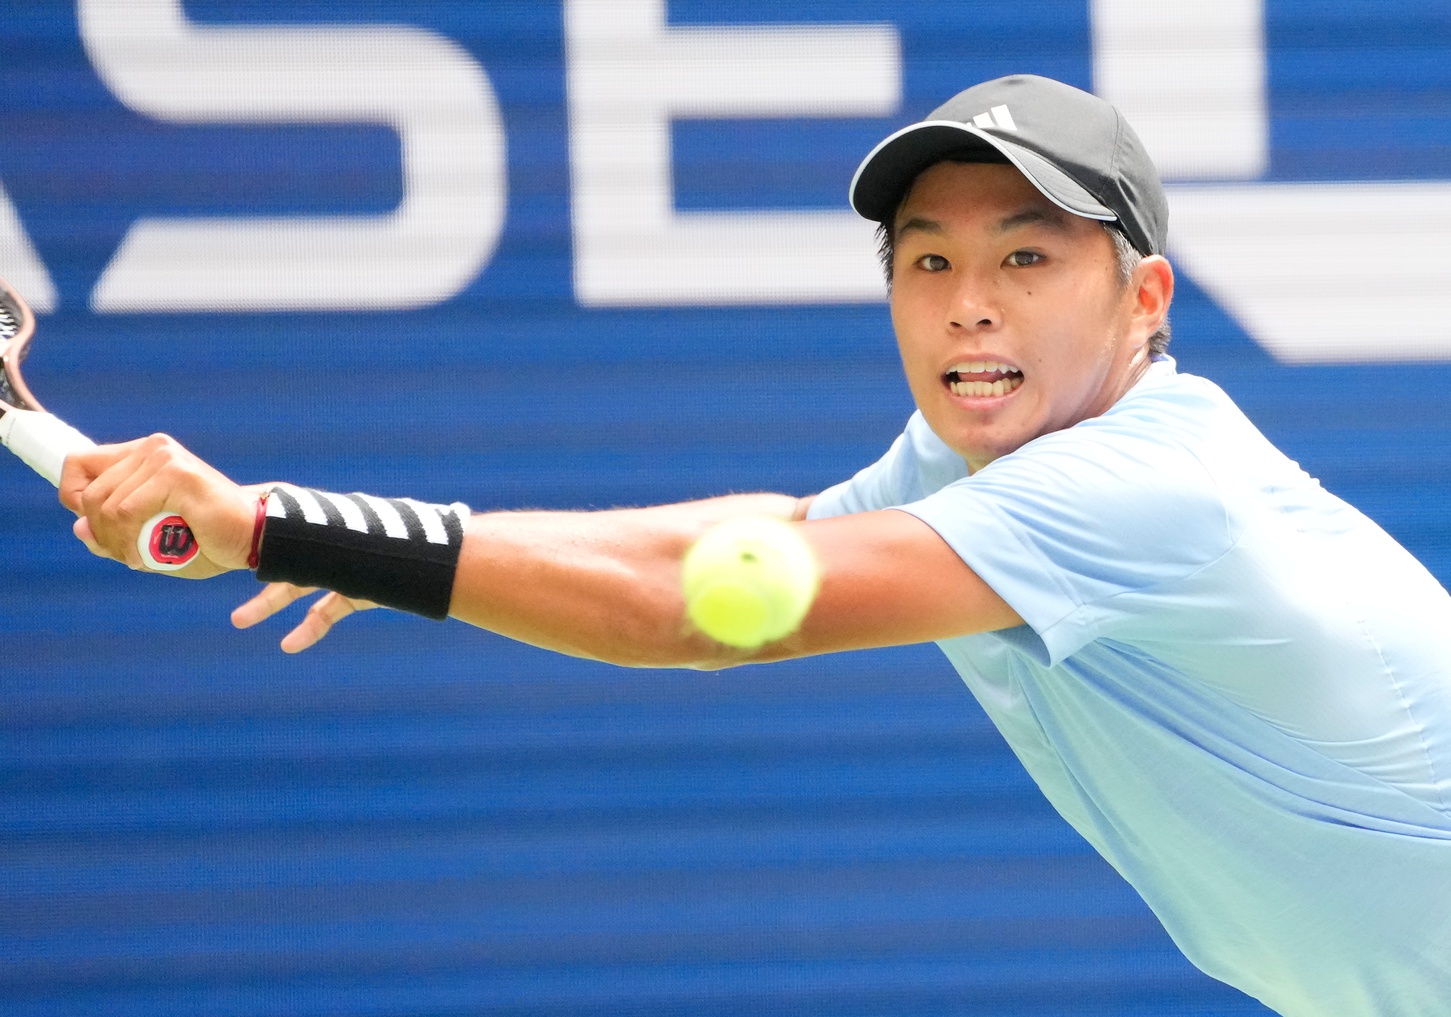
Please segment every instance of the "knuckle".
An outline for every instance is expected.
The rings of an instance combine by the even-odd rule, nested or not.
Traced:
[[[185,448],[172,437],[163,433],[155,433],[145,439],[142,446],[144,461],[153,468],[160,467],[164,469],[181,460],[185,455]]]
[[[138,521],[140,517],[135,500],[130,497],[109,499],[103,508],[103,514],[108,520],[118,524],[127,524]]]
[[[153,455],[163,448],[170,439],[167,435],[160,433],[153,433],[141,441],[140,446],[140,450],[149,457]]]

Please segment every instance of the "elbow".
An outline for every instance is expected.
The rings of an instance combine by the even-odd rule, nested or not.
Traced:
[[[616,636],[591,657],[620,667],[715,671],[762,661],[771,646],[750,650],[736,648],[717,642],[694,628],[685,616],[683,602],[676,596],[657,599],[643,598],[630,610],[617,615],[609,630]]]
[[[568,653],[622,667],[708,669],[703,650],[708,649],[709,641],[694,633],[684,615],[684,605],[677,592],[669,588],[650,589],[650,585],[635,583],[630,595],[614,599],[593,620],[593,624],[578,633],[578,639]]]
[[[754,661],[754,653],[719,644],[695,631],[681,618],[676,625],[663,631],[651,628],[613,643],[601,653],[590,653],[591,657],[620,667],[706,671],[717,671]]]

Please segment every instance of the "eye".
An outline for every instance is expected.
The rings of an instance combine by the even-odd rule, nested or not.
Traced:
[[[917,259],[916,264],[919,267],[929,272],[941,272],[946,270],[951,266],[947,259],[939,255],[933,254],[926,254]]]
[[[1037,252],[1026,250],[1015,250],[1004,259],[1006,264],[1013,267],[1026,267],[1041,262],[1044,256]]]

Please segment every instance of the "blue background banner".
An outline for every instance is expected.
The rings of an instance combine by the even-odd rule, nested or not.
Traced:
[[[104,442],[166,430],[231,476],[491,507],[607,508],[751,490],[817,492],[878,457],[912,411],[871,262],[870,230],[844,254],[850,172],[874,142],[972,82],[1019,70],[1047,74],[1136,106],[1162,84],[1171,115],[1150,143],[1184,209],[1172,351],[1183,368],[1222,384],[1276,443],[1451,582],[1451,316],[1440,317],[1451,166],[1451,13],[1419,2],[1228,2],[1217,5],[1239,56],[1183,55],[1167,78],[1112,77],[1105,68],[1152,64],[1155,40],[1218,37],[1170,16],[1154,38],[1111,37],[1135,2],[583,0],[470,4],[431,0],[85,0],[77,7],[21,0],[0,8],[0,270],[45,309],[26,377],[48,407]],[[1191,969],[1132,890],[1050,809],[934,647],[907,647],[711,673],[631,671],[556,656],[461,626],[372,611],[297,658],[276,650],[286,622],[234,632],[227,612],[257,588],[249,575],[194,584],[134,573],[86,554],[47,485],[10,457],[2,459],[0,742],[0,1009],[8,1015],[832,1015],[1260,1015],[1268,1010]],[[1209,233],[1266,195],[1283,197],[1229,239]],[[727,250],[702,231],[724,221],[757,231]],[[672,64],[673,47],[721,59]],[[1195,78],[1195,65],[1241,70]]]

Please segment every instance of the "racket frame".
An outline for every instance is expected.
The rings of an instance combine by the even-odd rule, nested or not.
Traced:
[[[8,339],[0,340],[3,344],[3,351],[0,355],[0,371],[3,371],[4,387],[0,389],[0,409],[17,409],[47,412],[25,383],[19,367],[29,351],[29,345],[35,330],[35,317],[29,306],[21,295],[0,278],[0,300],[13,306],[18,313],[14,315],[17,327],[16,334]],[[10,400],[6,395],[14,395],[15,401]]]

